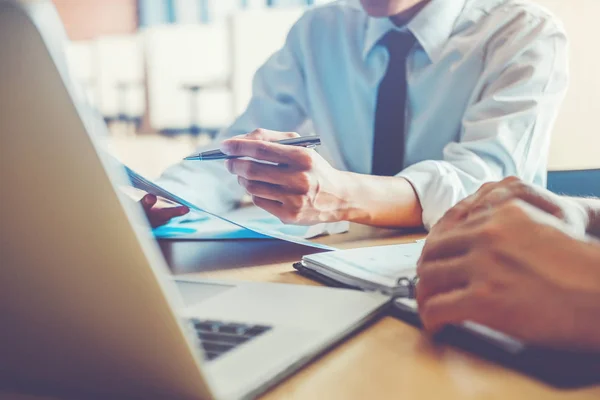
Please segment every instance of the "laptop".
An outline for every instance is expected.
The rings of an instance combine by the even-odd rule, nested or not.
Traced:
[[[50,1],[0,0],[0,252],[1,256],[0,279],[0,386],[27,393],[46,394],[62,398],[209,399],[247,398],[256,396],[360,327],[390,302],[387,297],[373,293],[318,287],[258,283],[176,280],[170,273],[155,241],[149,236],[147,223],[140,207],[123,196],[117,187],[127,181],[124,171],[113,164],[102,150],[101,138],[106,128],[89,110],[69,78],[63,54],[64,30]]]

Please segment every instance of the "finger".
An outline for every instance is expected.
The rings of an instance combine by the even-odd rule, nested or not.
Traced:
[[[477,319],[477,314],[479,306],[474,299],[469,288],[444,293],[430,298],[425,302],[419,305],[419,314],[424,327],[428,331],[433,333],[437,332],[447,325],[452,324],[457,324],[469,320]]]
[[[311,150],[296,146],[290,146],[266,141],[237,138],[233,138],[223,142],[221,146],[221,151],[226,154],[232,156],[247,157],[279,164],[287,164],[299,169],[308,169],[312,164],[312,159]]]
[[[491,219],[493,219],[498,216],[502,212],[498,209],[493,208],[489,207],[484,208],[476,212],[472,212],[460,223],[459,227],[461,230],[465,230],[472,229],[476,227],[480,226]]]
[[[251,195],[270,200],[277,201],[283,203],[285,198],[289,194],[283,186],[262,182],[249,180],[243,177],[239,176],[238,179],[239,184],[246,189],[247,193]]]
[[[526,185],[521,182],[516,182],[511,186],[515,189],[511,190],[516,193],[516,197],[526,202],[535,207],[555,216],[560,218],[564,217],[561,207],[553,199],[554,194],[542,190],[538,187],[531,185]],[[510,197],[501,202],[504,203],[512,198]]]
[[[561,207],[555,203],[550,195],[532,186],[527,185],[518,180],[504,186],[497,187],[491,190],[483,197],[479,199],[477,203],[473,205],[473,212],[477,212],[482,208],[497,207],[513,199],[520,199],[546,212],[559,218],[564,218]]]
[[[255,181],[264,182],[276,185],[287,186],[287,184],[293,183],[293,179],[291,177],[290,170],[282,166],[263,164],[249,160],[231,159],[226,161],[225,165],[229,172],[251,181]]]
[[[440,220],[434,225],[430,231],[430,235],[433,236],[445,233],[453,228],[468,216],[470,208],[469,203],[472,199],[472,195],[457,204],[446,212]]]
[[[143,207],[145,211],[149,211],[156,203],[158,198],[154,195],[150,194],[146,194],[141,200],[142,207]]]
[[[275,201],[255,196],[253,196],[252,199],[253,203],[260,208],[261,208],[270,213],[278,218],[282,219],[285,213],[284,205],[282,203]]]
[[[437,223],[431,228],[427,237],[427,241],[435,241],[437,238],[446,234],[454,228],[463,220],[468,216],[469,211],[468,207],[463,207],[463,203],[459,201],[459,203],[447,211]],[[425,248],[424,248],[421,253],[416,265],[420,265],[424,258],[425,252]],[[425,247],[428,245],[426,241]]]
[[[418,263],[420,265],[426,262],[436,260],[462,256],[467,253],[474,244],[475,243],[476,235],[471,229],[455,229],[453,231],[433,237],[427,239],[427,240]]]
[[[488,182],[482,185],[478,191],[464,199],[445,213],[443,217],[439,220],[431,230],[432,235],[433,234],[445,233],[452,229],[458,224],[465,219],[468,215],[472,211],[476,204],[481,204],[484,198],[492,191],[498,188],[509,184],[516,181],[519,182],[518,178],[513,177],[509,177],[499,182]]]
[[[479,190],[475,193],[472,205],[476,202],[485,197],[492,191],[500,187],[505,187],[515,182],[521,182],[520,179],[513,176],[510,176],[500,181],[494,182],[487,182],[482,185]]]
[[[466,208],[471,211],[475,206],[482,203],[489,193],[500,188],[504,187],[509,184],[515,181],[521,181],[517,178],[512,176],[502,180],[498,182],[487,182],[482,185],[477,192],[467,197],[463,202]]]
[[[468,285],[470,278],[470,267],[469,262],[465,256],[448,259],[438,260],[421,264],[418,268],[417,273],[419,277],[417,292],[417,303],[424,304],[427,300],[433,296],[443,293],[464,288]]]
[[[448,210],[440,220],[434,225],[430,231],[430,236],[433,237],[440,234],[447,233],[458,225],[468,217],[472,204],[477,198],[476,194],[472,194],[464,199]]]
[[[259,128],[245,135],[236,136],[236,138],[246,139],[253,140],[259,140],[272,142],[286,139],[290,139],[300,137],[300,135],[294,132],[281,132],[264,129]]]
[[[188,208],[184,206],[178,206],[180,207],[160,208],[152,208],[148,214],[148,218],[152,227],[157,227],[165,224],[173,218],[185,215],[189,212]]]

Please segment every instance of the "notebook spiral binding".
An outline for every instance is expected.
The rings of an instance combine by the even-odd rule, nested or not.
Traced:
[[[416,276],[411,279],[412,278],[405,277],[399,278],[397,282],[398,286],[407,287],[408,289],[408,298],[411,299],[415,299],[416,297],[416,291],[419,280],[419,276]]]
[[[293,267],[302,275],[308,278],[324,284],[331,287],[343,288],[357,290],[365,290],[357,286],[349,285],[328,277],[305,267],[301,262],[293,263]],[[416,299],[416,289],[418,282],[418,275],[412,278],[406,277],[402,277],[397,280],[397,286],[408,288],[408,296],[396,296],[392,295],[392,298],[405,298]]]

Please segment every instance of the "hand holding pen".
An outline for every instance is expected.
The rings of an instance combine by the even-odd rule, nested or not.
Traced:
[[[225,165],[230,173],[237,175],[239,184],[251,195],[254,203],[287,223],[310,225],[321,222],[345,220],[346,202],[346,189],[349,185],[347,172],[336,170],[316,152],[310,149],[320,143],[319,137],[301,137],[295,133],[288,133],[258,129],[246,135],[237,137],[224,141],[219,151],[215,151],[192,156],[191,160],[226,159]]]
[[[310,137],[295,137],[276,141],[271,143],[283,145],[303,147],[308,149],[313,148],[321,144],[320,138],[317,136],[312,136]],[[227,155],[220,150],[212,150],[210,151],[202,152],[196,155],[192,155],[185,158],[184,160],[205,161],[240,158],[244,156]]]

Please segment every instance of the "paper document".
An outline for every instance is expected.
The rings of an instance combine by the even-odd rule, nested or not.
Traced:
[[[425,243],[424,239],[416,242],[404,244],[353,249],[310,255],[302,257],[307,266],[315,269],[333,279],[343,280],[344,283],[362,286],[366,283],[373,284],[377,287],[393,288],[398,285],[398,280],[402,278],[411,278],[415,276],[417,263]]]
[[[278,230],[271,229],[267,226],[258,224],[250,224],[246,221],[239,222],[234,219],[221,216],[199,207],[192,203],[166,190],[138,174],[127,166],[123,165],[133,187],[154,195],[159,196],[175,203],[183,205],[203,217],[208,217],[207,222],[214,219],[237,226],[238,229],[251,231],[255,234],[262,235],[258,237],[267,237],[274,238],[319,249],[332,250],[336,250],[333,247],[317,243],[312,242],[301,237],[291,235]],[[180,226],[175,228],[180,230],[185,228]]]
[[[271,237],[232,224],[223,220],[214,218],[203,218],[195,220],[176,218],[167,224],[154,229],[153,232],[156,238],[169,239],[256,239]],[[349,230],[349,222],[326,223],[309,226],[290,225],[282,223],[279,219],[266,211],[255,206],[239,208],[222,216],[227,219],[235,221],[245,226],[250,226],[258,228],[263,231],[275,231],[279,233],[300,238],[308,239],[323,235],[343,233]]]

